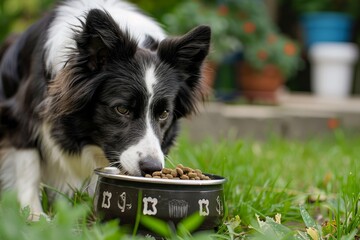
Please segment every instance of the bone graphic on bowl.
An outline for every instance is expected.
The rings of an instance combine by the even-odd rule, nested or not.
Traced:
[[[104,208],[108,208],[106,209],[110,208],[110,200],[112,196],[112,193],[107,191],[104,191],[103,194],[102,204],[101,207]]]
[[[209,214],[209,200],[207,199],[200,199],[198,202],[200,208],[199,211],[200,216],[208,216]]]
[[[144,197],[143,200],[144,205],[143,212],[144,215],[155,215],[157,214],[157,210],[156,206],[158,202],[159,201],[155,198],[149,197]]]
[[[172,199],[174,200],[169,201],[169,217],[174,218],[182,218],[187,216],[189,204],[186,201],[182,200]]]
[[[217,196],[216,200],[217,204],[216,210],[220,216],[221,215],[223,214],[223,203],[220,198],[220,196]]]
[[[132,208],[132,204],[130,203],[127,204],[126,201],[127,201],[126,196],[126,192],[123,192],[123,193],[119,195],[118,202],[117,201],[118,208],[119,208],[121,212],[123,212],[127,209],[131,209]]]

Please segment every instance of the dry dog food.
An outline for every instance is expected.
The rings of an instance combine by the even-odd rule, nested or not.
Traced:
[[[145,177],[150,178],[174,179],[181,180],[210,180],[210,177],[207,176],[203,174],[201,170],[197,169],[193,169],[188,167],[184,167],[181,163],[174,169],[166,168],[164,168],[160,171],[156,171],[151,174],[146,174]]]

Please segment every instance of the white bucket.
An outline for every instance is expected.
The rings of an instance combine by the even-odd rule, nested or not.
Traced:
[[[312,65],[311,78],[312,89],[315,95],[322,97],[344,98],[350,95],[355,62],[358,57],[358,49],[356,45],[351,43],[319,43],[310,48],[309,52],[310,60]]]

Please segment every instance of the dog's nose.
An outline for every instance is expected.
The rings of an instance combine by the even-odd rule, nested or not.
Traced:
[[[143,160],[141,160],[139,164],[141,172],[141,173],[144,177],[145,174],[151,174],[155,171],[160,171],[162,168],[162,164],[159,160],[149,157],[148,157]]]

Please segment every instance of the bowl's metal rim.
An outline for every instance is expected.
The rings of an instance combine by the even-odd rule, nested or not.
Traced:
[[[104,168],[98,168],[93,171],[99,176],[114,179],[122,180],[131,182],[152,183],[156,184],[177,185],[188,185],[192,186],[213,185],[219,185],[223,184],[227,181],[226,178],[216,175],[208,174],[204,174],[212,177],[216,179],[206,180],[170,180],[168,179],[150,178],[133,176],[116,174],[107,173],[101,170]]]

